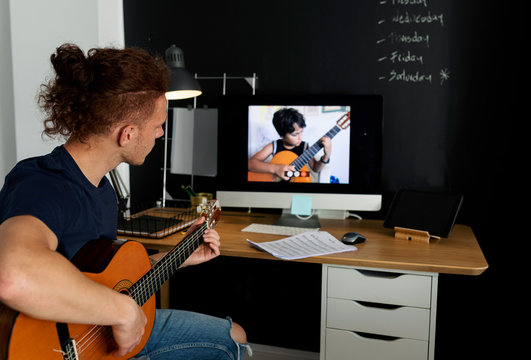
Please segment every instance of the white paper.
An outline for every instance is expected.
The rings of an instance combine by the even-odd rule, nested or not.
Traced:
[[[309,231],[297,235],[282,239],[268,242],[257,243],[247,239],[249,243],[258,248],[271,254],[276,257],[287,260],[291,260],[315,256],[351,251],[358,250],[355,246],[344,244],[326,231]]]

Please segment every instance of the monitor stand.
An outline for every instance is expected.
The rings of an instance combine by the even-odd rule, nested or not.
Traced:
[[[310,217],[302,216],[297,216],[290,213],[289,214],[289,210],[284,209],[281,216],[275,223],[275,225],[295,227],[306,228],[321,228],[318,215],[315,214]]]

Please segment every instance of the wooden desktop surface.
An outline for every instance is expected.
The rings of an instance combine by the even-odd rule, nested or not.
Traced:
[[[395,239],[394,230],[383,227],[383,220],[365,220],[347,219],[343,220],[327,219],[320,219],[321,230],[328,232],[338,239],[346,232],[353,231],[363,234],[367,239],[364,243],[357,245],[357,251],[313,257],[292,261],[380,268],[467,275],[478,275],[482,273],[488,268],[488,264],[475,237],[471,228],[463,225],[455,225],[450,237],[439,239],[433,239],[427,244],[411,241]],[[264,259],[278,259],[253,247],[245,240],[248,239],[257,242],[276,240],[286,236],[244,232],[240,230],[252,223],[273,224],[279,215],[223,211],[216,228],[221,237],[221,255],[238,257]],[[172,247],[182,239],[183,233],[182,232],[160,239],[119,236],[142,242],[146,247],[161,250],[166,250]]]

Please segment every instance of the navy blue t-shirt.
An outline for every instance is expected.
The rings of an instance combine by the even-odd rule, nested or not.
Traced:
[[[102,237],[116,239],[117,219],[117,200],[113,189],[105,176],[97,188],[92,185],[63,146],[58,146],[48,155],[26,159],[18,163],[5,178],[5,183],[0,193],[0,223],[11,217],[22,215],[31,215],[43,221],[57,237],[59,242],[57,251],[69,259],[88,241]]]

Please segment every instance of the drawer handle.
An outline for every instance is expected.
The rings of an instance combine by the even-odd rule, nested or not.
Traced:
[[[398,337],[391,336],[376,334],[360,332],[357,332],[353,331],[353,333],[363,338],[373,339],[377,340],[388,341],[395,341],[401,339]]]
[[[378,303],[363,301],[356,301],[352,300],[365,307],[378,308],[383,309],[394,310],[402,307],[403,306],[388,304]]]
[[[404,274],[390,272],[386,272],[369,270],[361,270],[357,269],[358,272],[368,277],[374,277],[381,278],[394,279],[399,277],[403,275]]]

